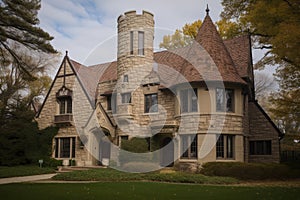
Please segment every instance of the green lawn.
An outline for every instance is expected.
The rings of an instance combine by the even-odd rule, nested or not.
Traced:
[[[54,183],[24,184],[16,184],[0,185],[0,189],[1,199],[28,199],[32,200],[37,199],[52,199],[73,199],[82,199],[80,200],[89,199],[157,199],[233,199],[253,200],[256,199],[299,199],[300,188],[292,187],[253,187],[231,186],[219,186],[184,184],[159,183],[149,182],[119,182],[114,183],[110,182],[103,182],[101,183]]]
[[[37,166],[18,166],[8,167],[0,166],[0,178],[14,177],[19,176],[26,176],[33,175],[44,174],[55,173],[55,170],[52,168],[41,168]]]

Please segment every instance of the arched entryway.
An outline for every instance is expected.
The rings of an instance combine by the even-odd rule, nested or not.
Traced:
[[[161,144],[161,166],[168,167],[172,167],[174,164],[174,143],[171,137],[167,137],[165,138],[164,138]]]

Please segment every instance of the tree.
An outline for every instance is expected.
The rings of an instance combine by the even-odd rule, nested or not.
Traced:
[[[182,30],[177,29],[173,35],[167,35],[163,37],[163,41],[159,46],[160,48],[171,49],[177,48],[184,47],[190,44],[190,42],[192,39],[188,36],[184,35],[182,32]]]
[[[255,89],[255,96],[259,103],[264,109],[268,114],[272,114],[270,112],[270,104],[269,99],[272,93],[273,94],[278,88],[275,78],[269,74],[266,73],[261,71],[255,71],[254,75]]]
[[[22,73],[15,60],[8,54],[4,62],[0,62],[0,128],[1,132],[0,137],[0,165],[11,165],[30,164],[37,163],[37,159],[43,159],[49,163],[51,145],[53,136],[57,133],[57,130],[50,128],[46,130],[39,130],[37,124],[34,120],[35,113],[31,109],[30,104],[33,100],[37,100],[45,95],[51,83],[51,78],[48,76],[49,70],[56,57],[52,57],[44,54],[33,55],[25,48],[17,44],[11,46],[15,52],[17,52],[22,62],[27,64],[24,67],[30,74],[37,78],[33,79],[26,73]]]
[[[43,130],[39,130],[37,124],[34,120],[34,113],[22,100],[11,110],[10,115],[6,120],[6,124],[1,126],[0,143],[0,166],[24,165],[25,164],[37,164],[39,159],[42,159],[49,164],[50,156],[51,156],[52,142],[53,137],[57,134],[57,129],[53,127],[48,128]]]
[[[56,51],[49,42],[54,38],[38,27],[39,21],[37,15],[38,11],[41,6],[40,0],[2,0],[0,3],[0,53],[2,60],[6,61],[6,55],[10,55],[15,62],[17,67],[20,68],[22,73],[25,73],[30,76],[30,74],[25,67],[26,63],[23,63],[18,52],[16,52],[14,48],[11,47],[12,43],[17,43],[31,50],[36,52],[36,51],[48,53],[56,53]]]
[[[276,76],[279,83],[279,92],[273,92],[270,98],[271,106],[270,110],[272,117],[278,124],[285,134],[299,135],[300,131],[300,102],[299,98],[300,90],[300,53],[299,49],[300,41],[300,2],[296,0],[223,0],[222,3],[224,10],[221,15],[225,19],[234,21],[239,23],[245,21],[255,42],[254,44],[256,48],[266,50],[265,56],[255,65],[258,68],[263,68],[267,65],[272,65],[277,67]]]
[[[255,84],[255,94],[257,99],[259,99],[269,95],[272,92],[274,92],[276,85],[274,77],[269,75],[269,74],[257,71],[256,70],[254,74]]]
[[[6,122],[12,111],[18,108],[17,104],[21,101],[29,107],[32,101],[42,99],[49,87],[50,87],[51,79],[47,74],[49,73],[49,70],[54,63],[56,59],[56,57],[43,54],[33,56],[30,52],[23,48],[19,45],[16,44],[12,46],[12,49],[20,55],[19,58],[23,63],[27,63],[22,67],[31,74],[30,76],[26,73],[22,73],[22,70],[18,66],[18,64],[12,57],[8,56],[6,58],[6,62],[3,64],[0,63],[0,126],[7,123]],[[30,78],[31,75],[37,78],[34,79]]]
[[[300,92],[300,71],[296,69],[296,66],[291,65],[288,67],[284,66],[280,66],[277,70],[276,76],[279,82],[280,90],[279,92],[272,95],[270,99],[272,106],[270,110],[273,115],[273,118],[279,123],[285,134],[296,135],[300,136],[300,100],[299,96]]]
[[[244,22],[249,28],[250,32],[255,40],[257,45],[256,48],[264,49],[268,50],[265,55],[264,59],[262,61],[260,66],[264,66],[267,64],[281,63],[283,61],[290,64],[300,67],[300,53],[298,50],[300,43],[300,4],[298,0],[267,0],[269,1],[261,0],[223,0],[222,4],[225,10],[221,13],[221,17],[227,20],[231,20],[239,23]]]
[[[169,49],[174,49],[187,46],[192,43],[195,39],[198,33],[198,31],[202,24],[202,20],[197,20],[191,23],[186,23],[181,29],[177,29],[172,35],[166,35],[163,37],[163,41],[161,42],[159,46],[160,48]],[[228,20],[223,19],[216,22],[216,26],[217,26],[221,37],[224,39],[229,39],[241,34],[244,32],[244,27],[239,24],[232,22]]]

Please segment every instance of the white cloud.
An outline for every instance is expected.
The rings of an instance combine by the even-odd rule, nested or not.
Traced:
[[[156,29],[155,40],[156,49],[163,35],[172,33],[176,28],[180,28],[186,23],[195,21],[197,19],[203,19],[205,15],[206,4],[209,3],[210,9],[210,14],[213,20],[217,22],[221,9],[220,0],[215,0],[211,1],[207,0],[166,0],[162,1],[156,0],[99,0],[95,1],[91,0],[42,0],[42,8],[39,13],[40,24],[43,29],[56,38],[51,42],[55,48],[63,53],[66,50],[68,50],[71,58],[80,62],[84,62],[88,64],[94,64],[107,61],[110,61],[116,57],[116,36],[117,20],[118,16],[129,10],[136,10],[140,13],[143,10],[151,11],[154,15]],[[85,62],[86,57],[90,58]]]

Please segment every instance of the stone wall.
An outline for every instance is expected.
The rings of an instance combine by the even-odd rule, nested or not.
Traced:
[[[134,79],[138,77],[137,74],[140,73],[145,76],[145,74],[143,74],[143,70],[150,72],[146,69],[148,68],[152,69],[153,57],[153,48],[154,26],[154,22],[153,15],[150,13],[145,11],[141,14],[137,14],[136,11],[130,11],[118,17],[118,54],[117,59],[118,67],[117,69],[118,79],[125,74],[129,75],[129,79]],[[138,32],[140,31],[144,32],[144,55],[138,55]],[[133,33],[133,53],[130,52],[130,34],[131,30]],[[135,76],[130,78],[131,74],[129,70],[134,67],[142,68],[137,71],[135,71],[139,73],[132,74]]]
[[[247,141],[248,144],[250,140],[251,141],[266,140],[271,140],[272,148],[272,154],[270,155],[249,155],[249,149],[248,147],[246,154],[250,156],[249,157],[249,162],[274,162],[278,163],[280,161],[279,142],[279,134],[277,130],[272,123],[263,110],[258,104],[257,102],[250,102],[248,106],[249,106],[249,124],[250,128],[249,137]]]
[[[79,136],[78,131],[75,127],[75,121],[70,121],[69,123],[61,124],[56,124],[54,120],[55,116],[59,114],[59,105],[57,101],[56,94],[62,87],[65,81],[65,87],[73,91],[72,103],[73,111],[72,115],[74,120],[74,108],[76,108],[75,110],[75,114],[81,114],[75,117],[75,119],[78,119],[78,117],[88,119],[88,115],[90,115],[93,111],[91,106],[79,83],[73,70],[67,61],[67,59],[64,59],[51,88],[38,117],[36,119],[38,123],[40,130],[50,126],[59,126],[58,134],[53,139],[53,143],[52,156],[55,157],[55,138],[68,137],[75,137],[76,139],[75,158],[77,165],[92,165],[92,158],[88,151],[85,147],[81,146],[81,140]],[[83,120],[77,120],[77,127],[83,126],[86,122]],[[78,107],[82,111],[78,113]],[[87,116],[82,116],[85,114]]]
[[[65,77],[65,85],[68,89],[73,90],[74,83],[75,79],[75,76],[71,68],[67,62],[65,62],[59,70],[58,75],[54,81],[50,92],[45,101],[41,111],[37,119],[40,130],[50,126],[54,125],[54,116],[58,114],[59,112],[59,106],[56,98],[56,94],[58,91],[63,85],[64,77],[63,78],[64,72],[64,64],[66,68],[66,74],[70,74],[69,75]]]

